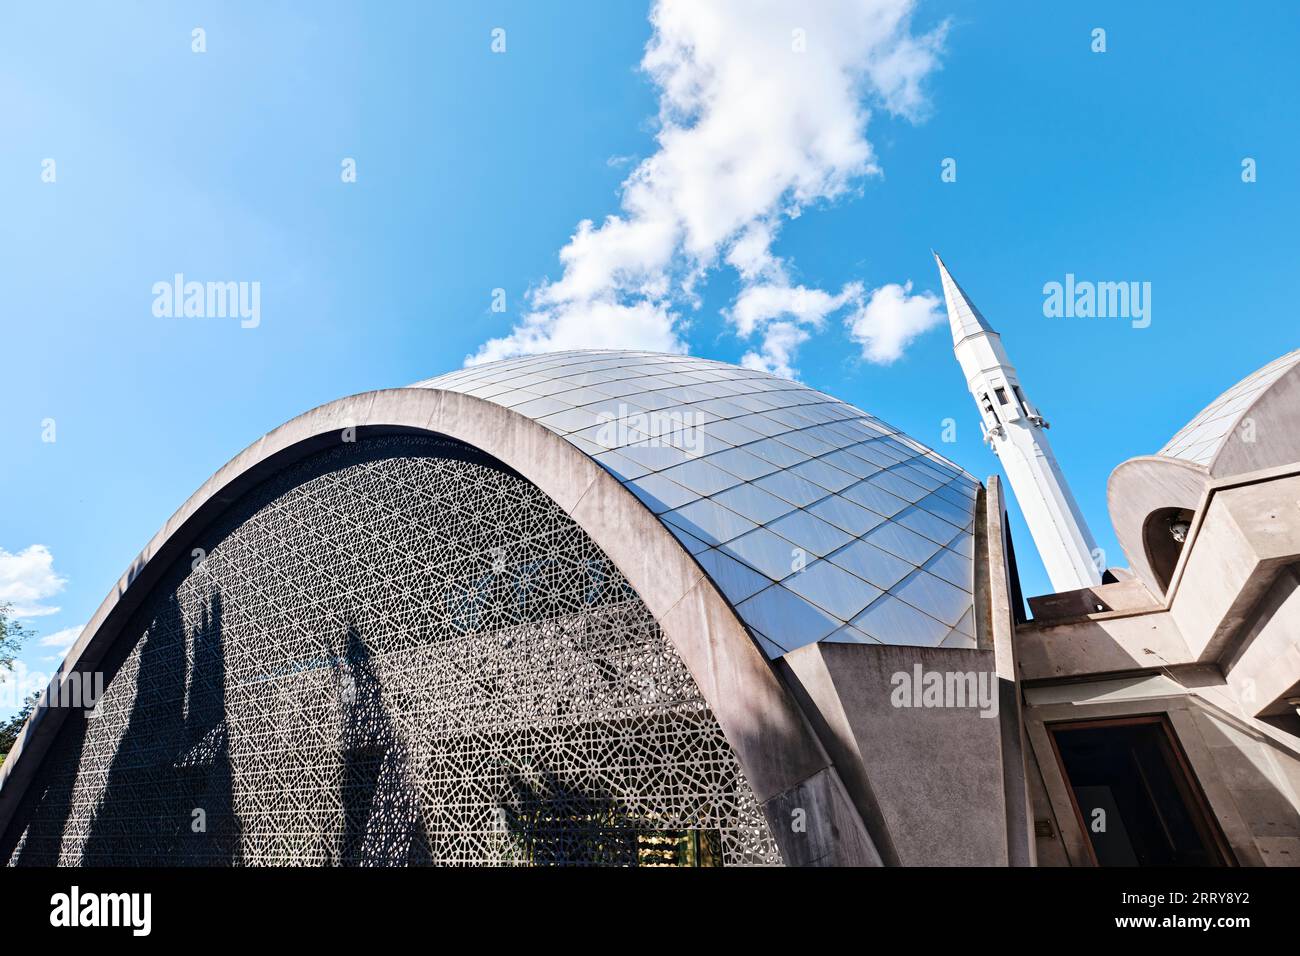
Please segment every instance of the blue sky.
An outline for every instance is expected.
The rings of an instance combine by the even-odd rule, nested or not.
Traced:
[[[140,3],[105,5],[10,3],[0,9],[0,272],[4,360],[0,377],[0,549],[12,558],[40,544],[60,579],[27,622],[45,637],[85,622],[140,548],[205,478],[258,436],[308,408],[349,393],[406,384],[457,367],[487,341],[506,337],[564,270],[559,257],[580,221],[620,213],[620,185],[639,162],[655,155],[660,89],[638,65],[652,32],[646,3]],[[929,249],[934,246],[1004,340],[1029,396],[1051,420],[1054,449],[1111,564],[1123,564],[1105,508],[1105,478],[1126,457],[1152,453],[1221,389],[1298,344],[1289,288],[1297,252],[1300,64],[1293,55],[1300,13],[1291,3],[1254,3],[1229,13],[1215,4],[1041,4],[923,0],[905,26],[934,56],[914,79],[920,97],[901,106],[867,84],[859,91],[878,174],[852,175],[831,198],[811,198],[770,242],[785,283],[830,293],[912,282],[911,295],[941,292]],[[801,379],[878,415],[983,477],[997,472],[942,325],[917,336],[891,364],[867,361],[843,324],[851,303],[810,327],[793,363]],[[696,302],[677,301],[673,332],[692,353],[737,362],[760,346],[728,319],[747,280],[720,264],[699,278]],[[194,279],[261,282],[261,324],[158,318],[152,312],[153,284],[181,272]],[[1152,283],[1152,325],[1141,330],[1120,319],[1044,318],[1042,285],[1065,277]],[[1051,590],[1013,503],[1013,524],[1026,594]],[[31,669],[50,671],[60,652],[32,641],[23,659]],[[1258,182],[1241,182],[1242,158],[1257,160]],[[819,57],[825,29],[809,32],[807,57]],[[940,181],[943,158],[957,159],[957,182]],[[356,159],[357,182],[340,181],[343,158]],[[1094,27],[1106,29],[1106,53],[1090,51]],[[506,53],[490,50],[493,28],[506,29]],[[958,421],[956,443],[940,442],[946,418]],[[194,27],[206,30],[206,53],[191,52]],[[495,288],[506,290],[506,312],[490,310]],[[42,442],[43,420],[55,420],[56,442]],[[57,181],[41,181],[52,157]]]

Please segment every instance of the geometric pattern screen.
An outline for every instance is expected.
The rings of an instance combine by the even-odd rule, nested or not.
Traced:
[[[554,502],[520,476],[462,444],[429,436],[397,435],[349,442],[296,464],[248,494],[207,531],[156,589],[125,632],[94,716],[70,713],[1,846],[10,864],[155,865],[761,865],[781,862],[761,810],[711,710],[648,609],[603,552]]]

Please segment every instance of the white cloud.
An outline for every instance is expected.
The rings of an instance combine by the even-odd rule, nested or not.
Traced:
[[[743,355],[740,363],[743,367],[761,370],[792,379],[796,378],[799,372],[791,366],[795,351],[811,336],[808,330],[789,320],[770,323],[766,328],[760,351],[750,350]]]
[[[466,360],[469,365],[519,354],[602,345],[684,352],[684,310],[700,307],[695,285],[722,261],[734,268],[742,281],[740,295],[725,315],[741,338],[761,336],[761,345],[745,359],[790,375],[793,351],[835,311],[861,295],[852,284],[836,294],[793,284],[786,263],[771,250],[783,223],[808,207],[844,196],[863,177],[880,173],[867,134],[870,101],[912,119],[924,113],[923,79],[935,69],[946,27],[918,37],[911,33],[912,0],[831,0],[810,4],[789,0],[657,0],[650,14],[653,32],[640,65],[659,90],[657,150],[637,165],[622,185],[620,212],[597,225],[584,219],[560,254],[563,274],[531,291],[528,311],[508,335],[489,341]],[[796,33],[805,39],[803,52],[797,51]]]
[[[644,301],[626,305],[610,300],[589,301],[583,311],[561,310],[554,314],[530,313],[514,330],[509,338],[492,340],[485,344],[474,359],[475,364],[521,354],[587,348],[637,348],[668,352],[685,352],[673,329],[673,320],[660,304]]]
[[[887,365],[897,360],[911,341],[919,335],[941,323],[944,318],[940,299],[930,291],[911,295],[912,284],[909,280],[905,285],[893,283],[878,287],[845,321],[851,339],[861,344],[863,357],[869,361]]]
[[[788,378],[795,378],[798,374],[792,363],[796,349],[810,337],[811,331],[820,330],[824,325],[826,316],[842,308],[846,303],[861,299],[861,283],[850,283],[837,295],[802,286],[792,287],[786,284],[751,284],[740,293],[734,305],[724,312],[741,337],[749,337],[757,330],[762,329],[762,343],[757,351],[751,350],[744,355],[740,363],[746,367],[760,369]]]
[[[14,617],[27,618],[57,613],[60,608],[42,603],[63,590],[66,580],[53,571],[53,554],[44,545],[34,544],[14,554],[0,548],[0,603],[11,603]]]
[[[41,637],[38,642],[39,646],[47,648],[53,648],[65,652],[70,649],[86,625],[82,625],[66,628]]]

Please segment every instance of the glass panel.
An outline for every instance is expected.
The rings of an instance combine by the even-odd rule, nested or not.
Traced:
[[[894,645],[937,646],[948,634],[951,628],[887,594],[881,597],[850,623],[883,643]]]
[[[703,430],[712,435],[725,441],[732,446],[741,445],[762,439],[764,435],[743,426],[733,421],[719,421],[702,426]]]
[[[911,565],[899,558],[874,546],[863,540],[857,540],[829,556],[828,560],[883,589],[891,588],[914,569]]]
[[[837,491],[856,483],[857,478],[818,459],[806,462],[791,468],[790,472],[814,482],[830,491]]]
[[[869,462],[847,450],[840,450],[828,454],[817,460],[828,462],[846,473],[850,474],[859,479],[863,479],[881,470],[880,466]]]
[[[756,527],[754,523],[709,500],[700,500],[665,514],[663,519],[683,528],[711,545],[716,545],[727,541]]]
[[[694,457],[698,458],[722,451],[729,450],[730,446],[725,442],[704,432],[701,428],[692,427],[685,429],[679,430],[660,436],[659,440],[679,448]]]
[[[866,540],[909,561],[916,566],[922,565],[938,551],[940,545],[917,534],[900,525],[888,523],[875,528],[865,536]]]
[[[653,470],[662,470],[688,461],[692,458],[681,450],[655,441],[624,446],[619,449],[625,457]]]
[[[969,559],[973,559],[974,553],[974,540],[973,535],[969,532],[961,532],[950,541],[945,543],[946,547]]]
[[[645,467],[636,463],[614,451],[604,451],[594,456],[598,462],[616,477],[623,481],[637,478],[650,473]]]
[[[697,560],[713,582],[733,605],[737,605],[749,597],[771,584],[769,579],[716,549],[711,549],[696,556]]]
[[[902,510],[907,506],[906,502],[871,484],[866,480],[841,492],[841,495],[886,517],[890,517]]]
[[[968,528],[972,522],[973,518],[972,509],[968,506],[957,506],[935,493],[918,502],[918,507],[938,516],[959,529]]]
[[[599,423],[597,414],[583,409],[574,409],[570,408],[547,416],[538,420],[543,426],[565,434],[593,426]]]
[[[883,488],[892,494],[909,502],[914,502],[926,496],[927,490],[903,478],[891,471],[884,471],[870,477],[867,481],[879,488]]]
[[[775,473],[760,479],[755,483],[764,489],[798,506],[810,504],[827,496],[829,492],[825,489],[786,471]]]
[[[974,610],[973,605],[963,616],[954,629],[955,632],[958,632],[974,641],[975,637]]]
[[[707,550],[709,545],[682,529],[670,523],[665,522],[666,527],[691,554],[696,555]]]
[[[667,469],[663,473],[664,477],[668,478],[705,496],[711,495],[738,484],[740,480],[734,476],[702,460],[697,460]]]
[[[606,400],[609,396],[593,388],[583,387],[571,387],[561,392],[553,393],[552,397],[575,407]]]
[[[568,408],[568,405],[549,397],[537,397],[514,407],[514,410],[530,418],[537,419]]]
[[[649,474],[629,483],[625,486],[653,511],[657,514],[680,507],[699,498],[699,495],[660,475]]]
[[[787,426],[772,420],[764,414],[751,414],[735,420],[736,423],[754,431],[765,437],[769,437],[783,433],[789,430]],[[733,398],[732,402],[739,402],[741,398]]]
[[[721,418],[736,418],[747,414],[748,410],[732,403],[729,399],[714,398],[699,403],[699,407]]]
[[[806,510],[855,536],[860,536],[883,522],[885,518],[837,495],[832,495],[810,506]]]
[[[950,626],[955,626],[972,604],[972,599],[970,594],[927,572],[918,570],[890,592]]]
[[[891,469],[891,472],[900,476],[915,484],[920,486],[928,491],[932,491],[946,483],[930,475],[910,462]]]
[[[779,585],[773,585],[737,606],[745,618],[770,639],[790,651],[815,641],[840,627],[840,622],[811,605],[802,598]]]
[[[939,551],[924,567],[929,572],[969,592],[973,590],[973,560],[945,548]]]
[[[733,449],[709,455],[706,460],[747,481],[751,481],[776,471],[778,466],[750,454],[742,449]]]
[[[786,653],[785,649],[776,644],[767,638],[755,628],[749,626],[748,630],[764,654],[771,660],[776,660],[782,657]]]
[[[881,594],[881,590],[827,561],[818,561],[784,580],[782,585],[803,596],[842,620],[850,620]]]
[[[822,639],[822,643],[851,643],[879,645],[880,642],[848,624]]]
[[[735,511],[761,524],[765,524],[793,510],[794,506],[750,483],[746,483],[712,496],[714,500]]]
[[[876,439],[856,445],[850,446],[844,450],[850,454],[862,459],[871,465],[876,465],[876,470],[894,465],[896,461],[894,457],[884,454],[877,446],[880,440]]]
[[[738,558],[775,580],[780,580],[795,571],[797,550],[794,545],[764,528],[759,528],[725,544],[722,550]]]
[[[816,457],[835,450],[834,446],[803,431],[793,431],[784,434],[774,439],[804,452],[809,457]]]
[[[896,516],[895,520],[912,530],[940,544],[944,544],[953,537],[954,533],[961,530],[938,517],[917,507],[913,506]]]
[[[801,510],[797,510],[767,524],[770,529],[795,544],[820,557],[825,555],[847,543],[852,538],[848,534],[817,517]]]
[[[595,386],[596,390],[613,397],[631,397],[649,390],[654,386],[647,384],[648,377],[640,376],[633,378],[628,378],[601,383]]]
[[[786,468],[802,462],[808,460],[810,456],[795,449],[781,443],[775,439],[770,438],[744,446],[745,451],[781,467]]]

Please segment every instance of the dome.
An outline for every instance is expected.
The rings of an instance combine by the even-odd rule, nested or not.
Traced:
[[[676,538],[720,590],[768,656],[774,658],[814,641],[976,647],[973,602],[974,510],[979,483],[959,467],[870,414],[806,386],[762,372],[705,359],[648,352],[583,350],[515,358],[467,368],[418,383],[414,387],[452,391],[488,401],[534,420],[590,456],[642,502]]]
[[[1170,544],[1169,525],[1177,520],[1190,523],[1213,481],[1300,461],[1300,435],[1293,426],[1300,403],[1300,349],[1276,358],[1227,389],[1178,431],[1155,455],[1132,458],[1117,467],[1108,480],[1108,505],[1116,534],[1134,572],[1154,593],[1163,593],[1170,582],[1181,548]]]
[[[650,811],[617,824],[630,833],[649,820],[695,826],[702,793],[726,863],[880,863],[883,859],[806,706],[787,684],[801,667],[832,676],[863,661],[911,661],[913,648],[977,649],[973,576],[978,482],[943,458],[872,416],[801,384],[718,362],[646,352],[577,350],[466,368],[415,385],[349,395],[305,412],[257,439],[204,482],[149,541],[82,630],[46,695],[104,673],[101,716],[87,723],[66,706],[37,707],[0,770],[0,859],[23,862],[485,862],[511,850],[480,826],[487,813],[580,788],[580,797],[628,786]],[[214,827],[185,843],[140,828],[174,810],[195,779],[198,767]],[[771,824],[786,806],[820,806],[815,839]],[[354,839],[353,816],[397,840]],[[533,791],[515,785],[545,764]],[[322,805],[319,795],[339,781],[338,800]],[[582,841],[554,852],[585,858]],[[458,813],[426,813],[425,798]],[[96,794],[72,809],[72,792]],[[803,647],[779,669],[771,661]]]
[[[1278,358],[1247,376],[1220,395],[1174,435],[1157,454],[1202,465],[1215,474],[1221,473],[1215,466],[1230,447],[1239,443],[1232,440],[1234,430],[1258,404],[1266,401],[1276,386],[1290,398],[1296,385],[1288,374],[1300,363],[1300,348]],[[1288,432],[1264,437],[1266,447],[1292,437]],[[1253,437],[1245,444],[1258,444]]]

